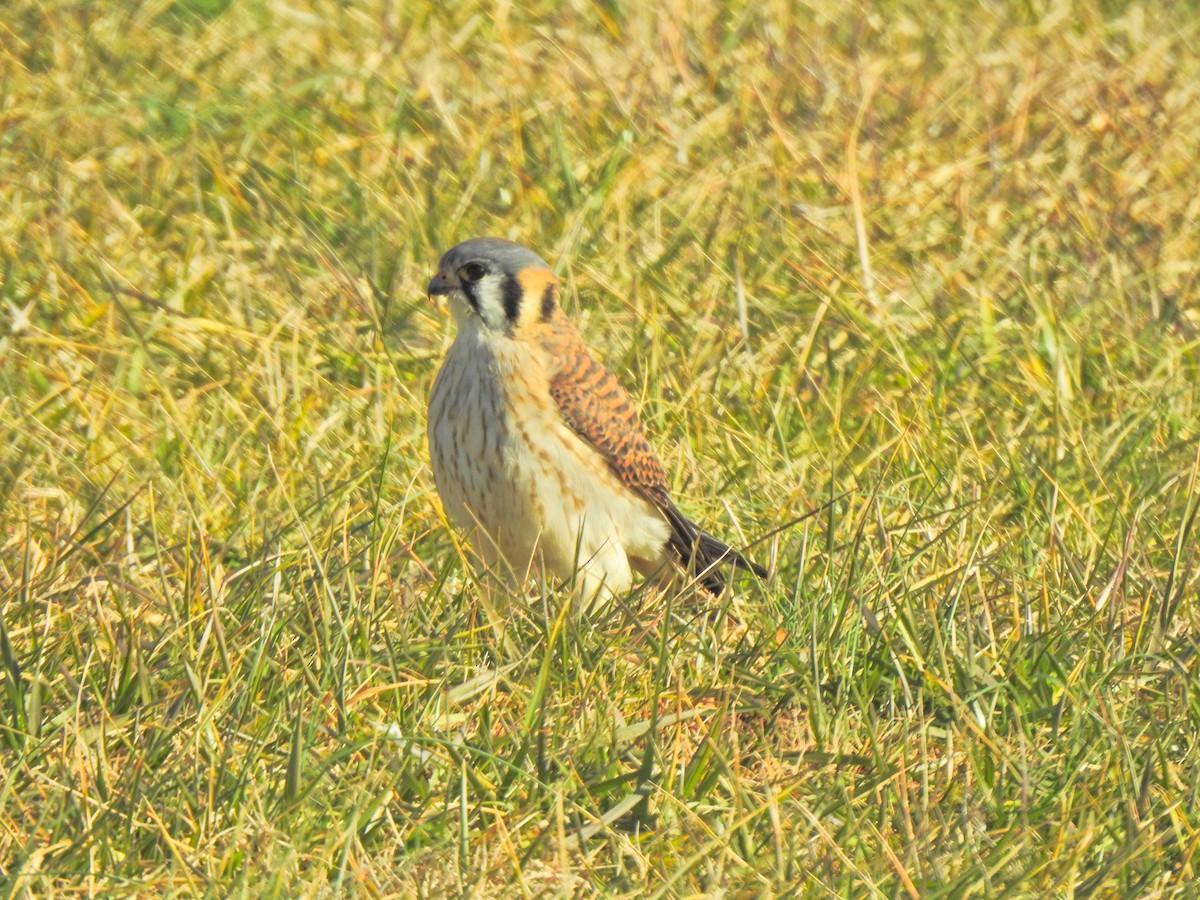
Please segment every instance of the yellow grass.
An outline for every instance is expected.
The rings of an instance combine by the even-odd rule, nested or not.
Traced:
[[[1186,4],[1091,2],[963,3],[466,3],[9,0],[0,10],[0,536],[0,877],[8,896],[521,895],[1190,896],[1197,873],[1200,707],[1196,665],[1200,352],[1200,19]],[[478,233],[516,238],[559,266],[568,312],[634,395],[686,512],[774,568],[769,585],[741,579],[726,597],[633,595],[596,619],[567,620],[559,593],[512,601],[476,582],[441,517],[426,460],[423,408],[451,324],[422,291],[440,251]]]

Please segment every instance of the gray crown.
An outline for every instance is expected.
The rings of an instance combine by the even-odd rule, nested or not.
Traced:
[[[516,243],[504,239],[489,237],[482,237],[468,240],[458,244],[446,252],[441,258],[439,265],[439,271],[452,272],[471,261],[489,262],[505,274],[514,275],[523,270],[534,267],[550,270],[550,266],[534,252]]]

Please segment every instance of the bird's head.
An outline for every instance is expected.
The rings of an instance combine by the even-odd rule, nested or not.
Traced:
[[[440,259],[437,272],[428,284],[428,296],[446,295],[460,328],[473,327],[509,334],[517,332],[530,325],[550,318],[557,307],[557,279],[545,261],[531,250],[507,240],[485,237],[464,241],[446,252]]]

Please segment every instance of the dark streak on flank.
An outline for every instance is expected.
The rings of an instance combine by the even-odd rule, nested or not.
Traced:
[[[555,306],[555,289],[553,281],[546,284],[541,300],[541,317],[542,321],[546,321],[550,319],[553,314]]]
[[[523,291],[521,283],[515,276],[509,275],[504,280],[502,291],[503,308],[507,322],[511,324],[516,323],[519,312]]]

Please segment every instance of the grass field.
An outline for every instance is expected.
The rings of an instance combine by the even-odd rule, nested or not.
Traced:
[[[576,896],[1189,897],[1200,869],[1200,526],[1200,12],[1181,4],[1030,0],[1024,3],[665,2],[467,3],[307,0],[7,0],[0,11],[0,841],[3,896]],[[769,584],[743,579],[722,598],[638,592],[586,622],[561,616],[561,594],[513,600],[478,582],[440,514],[424,443],[425,398],[453,328],[423,289],[441,250],[478,233],[517,238],[560,266],[567,312],[635,396],[685,511],[773,568]]]

